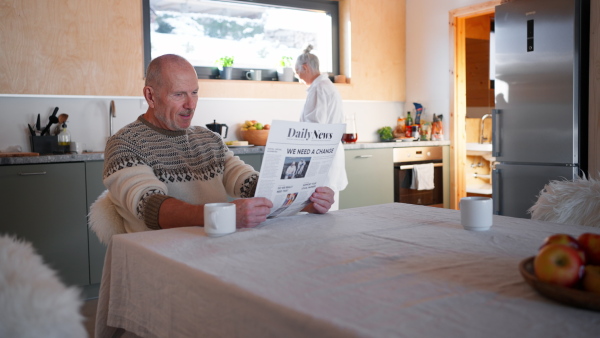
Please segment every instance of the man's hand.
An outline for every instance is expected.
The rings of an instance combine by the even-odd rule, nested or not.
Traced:
[[[251,198],[237,199],[232,201],[232,203],[236,204],[236,228],[251,228],[255,227],[266,220],[266,218],[273,206],[272,202],[266,198],[262,197],[255,197]]]
[[[328,212],[334,202],[334,191],[328,187],[318,187],[312,195],[311,194],[310,201],[313,202],[302,210],[312,213],[316,213],[323,214]]]

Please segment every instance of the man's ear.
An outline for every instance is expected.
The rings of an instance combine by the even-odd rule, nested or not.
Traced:
[[[143,89],[143,94],[150,108],[155,108],[155,99],[154,92],[153,88],[149,86],[145,86]]]

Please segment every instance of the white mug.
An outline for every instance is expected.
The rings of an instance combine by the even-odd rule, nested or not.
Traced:
[[[248,80],[261,81],[262,79],[262,70],[249,70],[251,71],[246,72],[246,77]]]
[[[465,197],[460,200],[461,223],[466,230],[482,231],[487,230],[492,226],[493,212],[493,199],[486,197]]]
[[[204,229],[207,235],[211,237],[216,237],[232,233],[236,231],[236,205],[232,203],[209,203],[204,205]]]
[[[70,152],[73,153],[81,154],[83,151],[83,143],[79,142],[70,142]]]

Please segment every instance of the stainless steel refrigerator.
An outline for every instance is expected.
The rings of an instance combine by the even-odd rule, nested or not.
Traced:
[[[495,16],[495,88],[496,106],[492,114],[493,134],[493,154],[497,162],[492,175],[494,207],[494,214],[525,218],[530,218],[528,211],[545,185],[552,180],[574,179],[587,171],[587,128],[589,36],[589,0],[516,0],[496,7]]]

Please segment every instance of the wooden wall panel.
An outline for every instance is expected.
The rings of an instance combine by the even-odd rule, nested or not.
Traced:
[[[144,75],[142,21],[142,0],[43,0],[0,0],[0,93],[11,94],[141,96]],[[337,85],[344,99],[365,100],[404,101],[405,95],[405,0],[341,0],[341,18],[347,21],[343,26],[351,29],[341,32],[344,68],[352,74],[351,84]],[[305,86],[297,83],[253,83],[249,81],[199,80],[200,96],[207,97],[305,99]]]
[[[478,39],[466,38],[466,83],[467,107],[494,107],[495,103],[494,90],[490,88],[489,64],[490,60],[489,39]]]
[[[352,21],[352,63],[352,82],[353,88],[352,95],[359,99],[366,99],[400,101],[405,101],[405,1],[373,0],[352,0],[350,8]]]
[[[0,6],[0,92],[6,94],[91,95],[141,95],[141,84],[143,80],[143,73],[141,11],[141,1],[133,0],[124,1],[66,0],[45,1],[29,0],[1,0]]]

